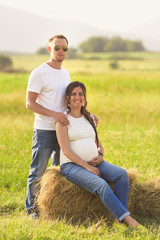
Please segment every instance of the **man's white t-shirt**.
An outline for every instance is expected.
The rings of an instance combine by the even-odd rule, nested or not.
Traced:
[[[43,63],[43,64],[34,70],[32,72],[29,78],[27,89],[27,91],[38,93],[39,93],[39,95],[37,99],[37,103],[46,108],[57,112],[64,112],[66,108],[65,105],[65,94],[66,88],[71,81],[70,76],[68,71],[62,67],[58,70],[51,67],[46,63]],[[50,130],[55,130],[54,125],[54,119],[50,117],[35,113],[35,118],[34,127],[35,129]]]
[[[72,151],[83,160],[85,161],[89,161],[93,158],[97,156],[98,156],[98,151],[97,146],[95,142],[95,132],[92,126],[86,118],[82,115],[82,117],[78,118],[73,117],[68,114],[67,116],[69,121],[69,122],[68,126],[67,124],[68,132],[69,145]],[[72,162],[68,157],[64,155],[62,150],[60,148],[60,165],[64,164],[65,163]]]

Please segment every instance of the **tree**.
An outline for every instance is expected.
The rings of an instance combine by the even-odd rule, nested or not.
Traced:
[[[141,41],[136,41],[126,40],[127,50],[128,51],[145,51],[145,49]]]
[[[145,51],[145,49],[141,41],[133,41],[133,50],[131,51]]]
[[[36,53],[36,54],[43,55],[48,55],[49,53],[47,47],[42,47],[38,49]]]
[[[70,47],[66,56],[67,59],[75,59],[77,56],[77,50],[75,48],[71,47]]]
[[[12,62],[11,58],[7,57],[9,56],[0,55],[0,70],[3,70],[4,68],[11,67],[12,66]]]
[[[118,61],[115,59],[111,61],[109,65],[111,69],[118,69],[119,67]]]
[[[91,38],[84,42],[79,45],[79,48],[84,52],[104,52],[104,48],[107,42],[108,42],[108,38],[104,37],[91,37]]]
[[[121,37],[117,36],[115,36],[110,39],[106,37],[92,37],[87,40],[79,45],[79,49],[83,52],[114,52],[139,51],[145,51],[145,49],[141,41],[135,41],[122,39]]]
[[[126,42],[124,40],[117,36],[118,37],[114,37],[110,39],[107,43],[105,47],[105,51],[108,52],[125,51],[127,50],[126,46]]]

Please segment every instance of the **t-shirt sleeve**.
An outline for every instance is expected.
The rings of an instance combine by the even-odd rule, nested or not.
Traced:
[[[56,123],[57,122],[53,121],[53,126],[56,130]],[[67,111],[63,112],[67,117],[67,112],[65,112]],[[67,127],[68,127],[68,126],[67,125]]]
[[[71,84],[70,72],[69,75],[69,80]]]
[[[68,83],[71,83],[70,73],[67,71],[67,75]]]
[[[42,80],[40,76],[37,71],[33,71],[30,75],[28,82],[27,91],[33,92],[40,93],[40,92],[42,88]]]

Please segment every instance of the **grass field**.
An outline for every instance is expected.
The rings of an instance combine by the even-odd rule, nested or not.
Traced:
[[[127,59],[118,61],[119,65],[119,70],[113,70],[109,68],[110,57],[103,56],[102,60],[96,60],[92,61],[87,59],[79,60],[65,60],[63,66],[70,71],[72,81],[78,80],[84,82],[87,87],[88,109],[99,117],[100,121],[98,128],[98,133],[105,150],[105,160],[112,163],[128,169],[133,169],[137,172],[139,181],[144,182],[158,178],[160,174],[160,153],[159,149],[160,135],[160,54],[158,53],[131,54],[133,60]],[[134,231],[118,232],[112,228],[112,223],[105,221],[94,222],[80,223],[76,225],[69,224],[65,219],[50,221],[29,221],[25,213],[24,205],[26,192],[26,184],[31,157],[31,149],[34,117],[33,113],[25,108],[25,95],[29,72],[40,64],[47,60],[47,56],[19,56],[13,57],[14,67],[24,69],[26,73],[0,73],[0,175],[0,239],[70,239],[153,239],[160,239],[159,235],[160,215],[151,220],[148,216],[134,216],[149,229],[147,233],[137,233]],[[85,56],[86,59],[91,56]]]

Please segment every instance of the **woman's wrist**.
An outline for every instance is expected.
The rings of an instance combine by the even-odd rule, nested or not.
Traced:
[[[88,164],[86,161],[82,160],[81,161],[81,167],[86,168],[86,167]]]
[[[85,161],[81,160],[80,165],[82,167],[84,167],[84,162]]]
[[[83,160],[80,161],[80,166],[83,167]]]

